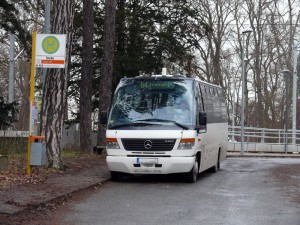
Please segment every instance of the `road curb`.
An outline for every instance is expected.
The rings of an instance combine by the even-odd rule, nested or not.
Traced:
[[[66,193],[64,193],[56,197],[50,198],[48,200],[41,202],[30,204],[25,205],[21,205],[22,209],[16,211],[11,213],[9,212],[1,211],[1,208],[0,211],[0,215],[14,216],[22,213],[28,210],[33,210],[40,211],[48,209],[48,208],[50,204],[52,208],[56,205],[61,204],[62,201],[66,201],[74,195],[75,195],[83,191],[85,191],[99,187],[100,188],[103,184],[109,180],[110,180],[110,177],[106,177],[108,178],[104,178],[99,182],[83,187],[77,189]]]

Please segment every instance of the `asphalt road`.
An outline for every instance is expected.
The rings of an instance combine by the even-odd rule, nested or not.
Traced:
[[[231,158],[221,163],[221,170],[216,173],[205,172],[199,175],[198,180],[195,184],[186,183],[176,176],[147,176],[128,178],[121,182],[108,181],[98,190],[73,203],[52,217],[52,224],[87,224],[94,225],[98,224],[105,225],[159,225],[191,225],[195,224],[214,225],[218,224],[231,225],[276,225],[280,224],[289,225],[300,225],[300,159]]]

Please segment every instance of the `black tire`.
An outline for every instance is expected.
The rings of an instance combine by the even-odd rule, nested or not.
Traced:
[[[220,170],[220,160],[221,148],[219,148],[218,155],[217,169]]]
[[[219,170],[218,163],[217,164],[210,168],[210,171],[213,173],[215,173]]]
[[[112,171],[111,172],[111,180],[114,181],[119,181],[121,179],[122,175],[120,172]]]
[[[222,149],[219,148],[218,156],[218,160],[216,164],[216,166],[215,164],[212,168],[211,166],[210,171],[213,173],[219,172],[218,171],[220,168],[220,164],[219,160],[220,156],[220,150]]]
[[[195,162],[193,167],[190,172],[187,173],[186,178],[188,183],[195,183],[197,180],[198,175],[199,171],[199,165],[197,160],[195,157]]]

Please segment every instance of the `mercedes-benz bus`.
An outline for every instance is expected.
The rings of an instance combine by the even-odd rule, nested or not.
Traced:
[[[123,174],[161,174],[184,173],[188,182],[195,182],[199,173],[208,169],[216,171],[220,168],[220,163],[226,158],[228,133],[228,120],[226,104],[222,89],[218,86],[202,81],[197,78],[192,78],[179,75],[157,75],[147,76],[143,75],[138,77],[121,79],[116,89],[109,114],[106,120],[107,124],[106,139],[107,162],[111,175],[112,180],[118,180]]]

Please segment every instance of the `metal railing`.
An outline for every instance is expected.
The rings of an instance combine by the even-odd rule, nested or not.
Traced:
[[[244,152],[265,152],[286,153],[295,152],[300,153],[300,130],[295,131],[295,136],[291,129],[286,134],[284,129],[254,128],[256,127],[244,127]],[[12,146],[19,146],[15,143],[19,143],[21,139],[28,137],[28,131],[0,131],[0,149],[7,149],[12,143]],[[228,151],[237,152],[241,152],[241,127],[237,126],[229,126],[228,139],[229,139],[228,146]],[[70,137],[73,141],[74,135],[75,134],[67,135],[71,132],[68,130],[63,137],[62,143],[62,148],[70,143]]]
[[[256,127],[244,127],[244,148],[246,152],[278,152],[282,153],[295,152],[299,153],[300,147],[300,130],[296,130],[295,134],[292,130],[288,130],[286,133],[284,129],[254,128]],[[229,138],[228,151],[241,151],[241,127],[237,126],[233,127],[229,125],[229,132],[228,134]]]

